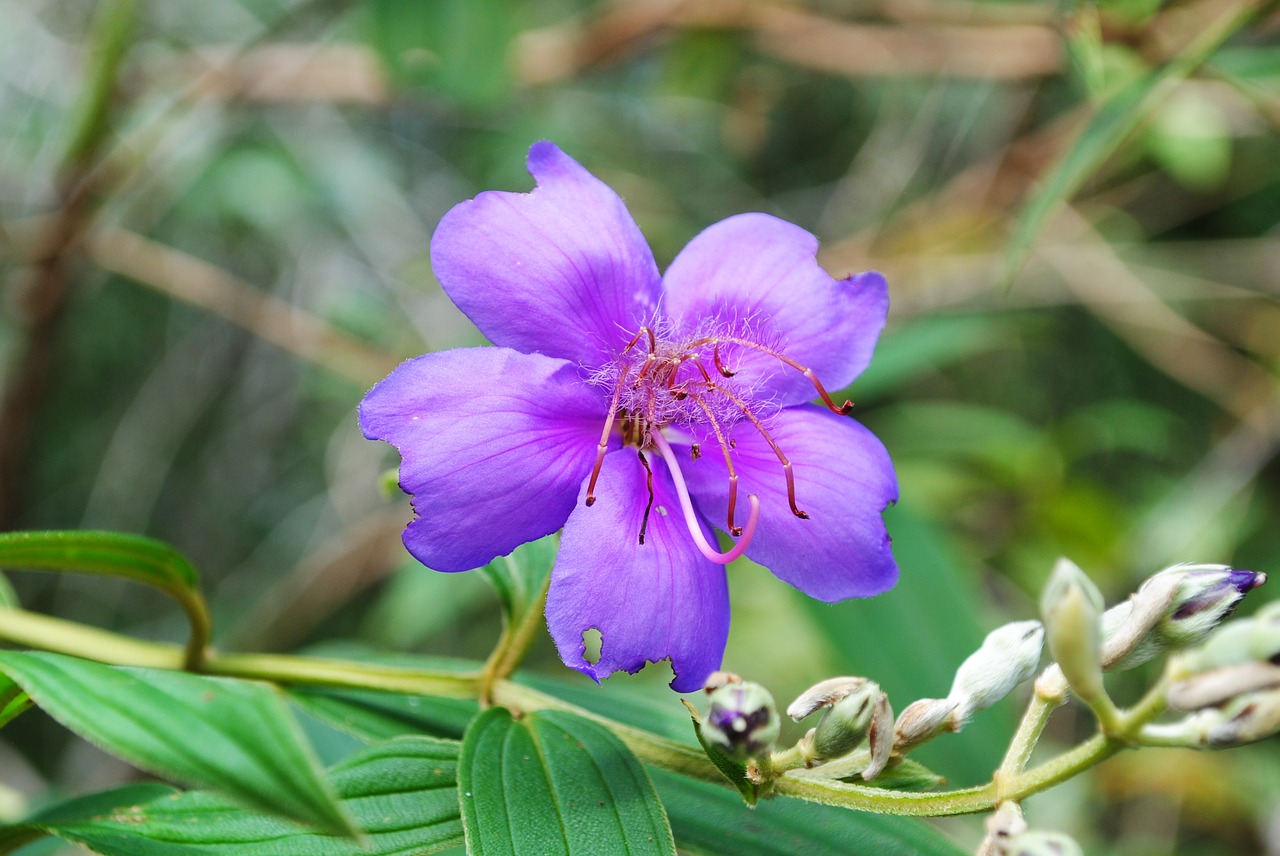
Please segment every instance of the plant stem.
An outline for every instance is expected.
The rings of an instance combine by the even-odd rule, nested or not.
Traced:
[[[482,706],[494,705],[494,687],[499,680],[507,678],[516,670],[527,654],[541,627],[550,580],[549,576],[543,582],[537,598],[527,606],[520,616],[510,618],[504,627],[499,641],[482,669],[479,700]]]
[[[820,803],[882,814],[917,816],[940,816],[988,811],[1004,800],[1021,800],[1073,776],[1111,756],[1127,745],[1126,738],[1099,733],[1084,743],[1032,769],[983,786],[943,792],[913,793],[784,774],[773,780],[773,793]],[[480,698],[485,679],[481,672],[432,671],[357,662],[271,654],[221,654],[211,650],[205,662],[206,674],[267,681],[280,684],[341,687],[456,698]],[[144,641],[19,609],[0,609],[0,640],[117,665],[179,670],[184,666],[182,646]],[[493,703],[521,711],[555,709],[573,713],[610,728],[642,761],[688,776],[726,786],[730,784],[699,748],[611,720],[502,677],[487,686]],[[1160,710],[1155,691],[1125,716],[1125,726],[1134,733]],[[1024,719],[1026,733],[1038,732],[1053,705],[1048,699],[1040,703],[1045,710]]]

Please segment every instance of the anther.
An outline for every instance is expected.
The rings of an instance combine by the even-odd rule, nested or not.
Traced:
[[[737,373],[725,367],[721,360],[719,349],[720,343],[717,342],[713,349],[713,358],[714,364],[718,372],[725,378],[731,378]]]

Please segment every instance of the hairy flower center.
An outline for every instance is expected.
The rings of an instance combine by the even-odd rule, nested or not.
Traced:
[[[776,348],[747,333],[700,333],[683,337],[660,336],[653,328],[643,325],[611,365],[603,368],[593,380],[611,390],[611,401],[584,501],[590,507],[597,500],[594,492],[612,431],[618,427],[624,444],[634,446],[647,475],[648,498],[638,538],[643,545],[653,498],[653,476],[645,450],[654,450],[663,457],[675,483],[687,525],[702,553],[722,565],[744,552],[754,532],[759,513],[758,497],[748,496],[750,509],[745,529],[736,523],[738,477],[734,464],[734,442],[727,437],[729,427],[746,420],[773,451],[783,470],[791,513],[804,520],[810,516],[797,506],[793,465],[760,418],[761,403],[752,386],[724,358],[725,352],[764,354],[801,373],[811,382],[828,409],[845,416],[852,410],[852,401],[837,407],[814,373]],[[677,459],[661,429],[697,426],[714,436],[728,472],[727,532],[741,540],[728,553],[720,553],[707,545],[689,499]],[[690,450],[695,461],[702,453],[696,441]]]

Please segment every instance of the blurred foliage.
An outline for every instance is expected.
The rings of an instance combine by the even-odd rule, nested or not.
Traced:
[[[481,341],[433,279],[426,255],[433,226],[449,207],[485,188],[528,189],[523,156],[532,141],[551,138],[623,194],[663,264],[705,225],[742,210],[768,210],[819,234],[830,271],[881,268],[891,281],[891,319],[873,365],[849,392],[900,468],[902,505],[888,513],[903,571],[900,588],[881,599],[830,606],[810,603],[754,567],[733,571],[735,621],[725,665],[769,686],[780,699],[838,671],[861,672],[882,683],[899,709],[916,696],[944,694],[955,666],[999,620],[1028,617],[1055,556],[1073,556],[1115,600],[1166,563],[1194,559],[1279,571],[1280,327],[1280,21],[1272,4],[1207,0],[1063,3],[884,0],[847,4],[818,0],[367,0],[171,0],[161,3],[0,0],[0,266],[7,293],[0,325],[0,527],[101,528],[143,533],[172,542],[204,569],[222,646],[282,649],[335,640],[481,658],[499,631],[496,603],[475,577],[431,575],[407,559],[397,541],[408,507],[379,493],[378,473],[395,464],[390,450],[360,437],[353,411],[362,393],[401,357]],[[1280,853],[1280,783],[1274,742],[1250,752],[1170,753],[1167,773],[1122,755],[1082,782],[1029,802],[1035,825],[1067,829],[1097,855]],[[5,730],[0,765],[32,802],[121,782],[129,773],[30,714]],[[14,575],[17,597],[29,607],[150,637],[179,638],[182,616],[159,599],[99,580]],[[961,785],[986,778],[998,762],[1015,710],[1006,702],[921,757]],[[662,687],[661,666],[610,684]],[[532,665],[565,679],[545,639]],[[945,828],[968,842],[979,834],[953,821]]]

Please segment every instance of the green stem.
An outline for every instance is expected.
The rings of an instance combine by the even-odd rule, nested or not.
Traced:
[[[784,774],[773,781],[774,793],[820,803],[883,814],[918,816],[939,816],[989,811],[1004,799],[1021,800],[1073,776],[1111,756],[1127,744],[1122,739],[1099,734],[1079,746],[1004,783],[944,792],[912,793]],[[482,674],[421,670],[345,661],[267,654],[219,654],[211,651],[204,666],[207,674],[268,681],[281,684],[356,688],[459,698],[479,698],[483,684]],[[118,665],[181,669],[184,649],[177,645],[141,641],[102,630],[17,609],[0,609],[0,640]],[[553,709],[568,711],[601,724],[618,736],[642,761],[701,780],[726,785],[730,784],[700,749],[598,715],[510,680],[497,678],[489,687],[493,703],[521,711]],[[1157,705],[1153,702],[1134,708],[1142,714],[1128,717],[1129,728],[1140,728],[1142,717],[1152,716]]]
[[[483,707],[494,704],[494,688],[497,682],[512,675],[524,659],[542,627],[542,621],[550,580],[549,575],[542,584],[538,597],[526,607],[522,615],[507,623],[498,642],[482,670],[479,700]]]

